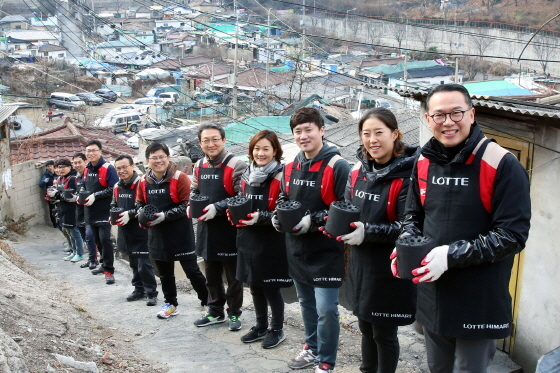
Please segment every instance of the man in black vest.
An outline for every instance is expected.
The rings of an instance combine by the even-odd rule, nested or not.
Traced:
[[[97,140],[91,140],[86,143],[85,151],[88,162],[85,171],[86,175],[84,183],[85,190],[91,193],[86,199],[84,215],[86,224],[91,226],[96,243],[101,256],[101,261],[102,265],[98,268],[93,270],[92,274],[104,273],[107,285],[115,283],[114,274],[114,258],[113,245],[111,239],[111,228],[109,222],[109,213],[114,184],[118,181],[118,177],[115,168],[102,158],[102,143]]]
[[[115,165],[119,180],[114,186],[111,207],[123,209],[119,219],[111,223],[119,226],[118,231],[117,246],[118,250],[129,257],[129,264],[133,273],[132,283],[134,290],[131,294],[126,297],[127,301],[135,301],[147,298],[147,306],[153,306],[157,305],[157,285],[152,264],[149,257],[148,242],[148,231],[139,226],[137,216],[137,211],[135,206],[136,196],[140,178],[134,170],[134,163],[132,158],[127,155],[120,155],[115,160]]]
[[[427,96],[425,117],[434,136],[423,147],[412,174],[401,237],[420,235],[431,237],[435,246],[423,260],[420,267],[412,271],[414,282],[418,284],[417,320],[423,325],[430,372],[435,373],[468,372],[486,372],[493,359],[497,341],[510,335],[512,323],[511,300],[508,289],[514,255],[523,250],[528,236],[531,212],[528,175],[515,156],[484,136],[474,118],[475,110],[468,92],[462,85],[444,84],[433,89]],[[396,261],[392,260],[393,272],[396,276]]]
[[[42,188],[46,190],[53,185],[54,180],[57,176],[54,172],[54,160],[48,160],[45,164],[45,171],[40,180],[39,185]],[[56,219],[56,212],[52,212],[55,207],[55,203],[51,200],[47,200],[49,212],[49,216],[54,229],[58,227]]]
[[[226,213],[227,199],[241,192],[241,176],[247,166],[245,162],[229,153],[225,148],[226,141],[224,129],[216,124],[207,124],[199,127],[198,136],[205,157],[196,162],[194,169],[194,175],[191,187],[191,194],[200,194],[209,197],[209,203],[204,210],[205,214],[198,218],[197,229],[196,254],[204,258],[206,282],[209,294],[206,313],[193,323],[199,328],[226,321],[224,307],[227,302],[227,314],[229,322],[229,330],[234,331],[240,330],[242,326],[239,318],[242,312],[241,308],[243,301],[243,283],[236,279],[237,250],[236,243],[237,229],[229,223]],[[224,288],[223,277],[224,273],[227,281],[227,292]]]
[[[314,373],[330,373],[335,367],[340,329],[338,306],[338,298],[344,272],[343,243],[329,238],[317,229],[325,224],[325,217],[330,204],[335,201],[344,200],[345,188],[350,170],[349,164],[341,157],[338,149],[323,142],[325,131],[324,120],[317,109],[304,107],[297,110],[290,120],[290,124],[295,142],[301,150],[292,162],[288,163],[284,169],[279,201],[292,200],[300,202],[307,213],[301,221],[293,227],[280,226],[279,221],[274,217],[272,221],[276,229],[286,232],[286,244],[289,272],[294,282],[301,308],[305,332],[305,343],[299,355],[287,363],[292,369],[300,369],[314,365]]]

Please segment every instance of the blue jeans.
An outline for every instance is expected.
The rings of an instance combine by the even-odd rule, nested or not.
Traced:
[[[97,261],[98,260],[97,256],[97,252],[96,243],[93,234],[93,232],[90,225],[86,225],[85,230],[85,239],[86,245],[88,249],[88,254],[89,258],[88,260],[92,263]]]
[[[305,330],[305,340],[311,350],[316,355],[315,364],[326,363],[330,364],[334,367],[336,360],[340,330],[338,306],[339,300],[338,301],[339,288],[322,288],[316,287],[294,280],[295,285],[301,309]]]
[[[82,237],[77,227],[75,226],[71,228],[65,227],[63,228],[67,233],[69,236],[71,241],[71,245],[73,252],[73,254],[82,256],[84,254],[84,250]]]

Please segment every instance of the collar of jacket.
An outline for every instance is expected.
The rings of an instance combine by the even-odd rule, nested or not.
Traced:
[[[472,125],[471,132],[464,144],[463,147],[455,157],[451,160],[447,159],[442,153],[438,152],[434,144],[437,140],[433,137],[423,146],[421,153],[427,158],[438,163],[465,163],[472,152],[478,143],[484,136],[476,121],[474,121]]]
[[[360,147],[357,152],[356,157],[360,162],[368,180],[377,180],[390,179],[410,176],[409,170],[413,168],[414,163],[420,153],[421,147],[407,146],[401,155],[393,159],[389,165],[382,170],[377,171],[371,168],[368,160],[362,152]]]
[[[167,173],[167,177],[161,182],[163,183],[170,182],[178,168],[178,166],[175,162],[171,161],[170,161],[168,167],[166,171]],[[154,184],[154,181],[150,178],[149,177],[145,177],[146,182],[149,184]],[[146,176],[147,176],[151,169],[147,168],[149,169],[146,169]]]
[[[92,165],[91,162],[88,162],[87,166],[86,164],[86,168],[91,169],[95,171],[99,169],[105,162],[106,164],[106,162],[103,157],[100,157],[100,158],[96,165]]]
[[[72,168],[69,173],[61,177],[63,178],[67,178],[71,176],[77,176],[78,174],[76,170]]]
[[[118,186],[122,188],[130,188],[130,187],[134,182],[138,176],[136,172],[137,171],[133,171],[133,174],[129,181],[130,182],[126,182],[122,179],[119,179]]]
[[[208,156],[205,156],[205,160],[210,166],[214,168],[221,164],[230,153],[224,148],[220,154],[215,158],[213,159],[209,159]]]
[[[300,169],[304,171],[309,170],[314,163],[321,161],[333,155],[340,155],[340,151],[337,147],[329,145],[325,142],[323,142],[323,145],[318,154],[314,157],[310,159],[306,159],[304,151],[300,151],[297,155],[295,159],[295,163],[300,163]]]

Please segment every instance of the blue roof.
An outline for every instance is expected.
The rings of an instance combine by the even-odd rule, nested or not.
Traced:
[[[489,81],[468,83],[463,83],[464,87],[468,90],[471,95],[496,96],[530,95],[535,93],[529,90],[522,88],[515,84],[504,80],[497,80],[493,81]]]

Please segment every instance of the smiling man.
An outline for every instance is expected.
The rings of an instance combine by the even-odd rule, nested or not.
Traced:
[[[468,372],[485,372],[492,361],[496,348],[496,340],[510,336],[512,321],[512,308],[508,288],[514,255],[522,250],[528,237],[531,211],[529,193],[529,180],[526,172],[514,155],[484,136],[475,119],[475,110],[468,92],[462,85],[446,84],[435,88],[427,95],[425,116],[433,136],[422,149],[412,174],[401,237],[422,235],[432,237],[435,246],[422,261],[422,267],[413,270],[414,282],[418,284],[417,320],[423,325],[430,372],[435,373]],[[393,261],[394,275],[397,261]]]
[[[114,184],[118,181],[118,177],[115,168],[102,157],[102,145],[100,141],[96,140],[91,140],[86,143],[85,152],[88,162],[84,171],[85,175],[83,185],[84,189],[90,193],[86,200],[84,212],[85,220],[85,224],[91,226],[92,232],[99,251],[101,256],[101,266],[91,272],[93,275],[104,273],[107,285],[115,283],[114,274],[114,250],[111,238],[111,229],[109,221],[109,213]]]
[[[237,252],[236,242],[237,230],[228,220],[226,215],[227,199],[241,192],[241,177],[247,165],[240,159],[234,156],[225,149],[226,140],[224,128],[214,124],[207,124],[199,127],[198,136],[205,157],[195,163],[193,183],[191,189],[191,193],[204,195],[209,197],[209,205],[204,209],[205,214],[198,218],[197,229],[197,254],[204,258],[207,287],[209,292],[208,303],[208,311],[199,319],[194,322],[197,327],[201,327],[226,322],[224,307],[226,303],[228,307],[226,311],[229,319],[229,330],[236,331],[241,329],[240,317],[243,300],[243,282],[236,280]],[[227,281],[227,291],[225,290],[222,278],[224,273]]]
[[[179,261],[181,265],[203,305],[206,304],[207,297],[206,280],[197,264],[194,235],[191,219],[187,218],[186,212],[189,198],[191,181],[187,175],[179,171],[176,163],[171,161],[169,148],[165,144],[154,142],[147,147],[145,153],[149,168],[141,180],[136,197],[136,206],[139,212],[148,204],[155,206],[159,212],[152,216],[152,220],[148,222],[148,246],[150,258],[154,260],[158,270],[163,294],[165,299],[161,309],[156,316],[162,320],[178,314],[178,308],[177,291],[174,272],[175,266],[175,261]]]
[[[308,214],[294,227],[280,227],[278,220],[273,217],[273,223],[278,230],[286,232],[286,243],[290,276],[293,278],[300,304],[305,331],[305,344],[298,356],[287,363],[293,370],[315,365],[314,373],[327,373],[333,370],[336,360],[340,328],[338,306],[338,296],[344,274],[344,266],[343,243],[329,238],[317,229],[325,224],[324,219],[330,204],[335,201],[344,200],[345,187],[350,169],[349,165],[340,155],[338,149],[323,142],[325,131],[324,121],[317,109],[304,107],[297,110],[290,120],[290,125],[296,143],[301,150],[292,162],[288,163],[284,170],[281,194],[279,200],[294,200],[300,202]]]
[[[157,285],[152,264],[149,257],[148,244],[148,232],[140,227],[138,223],[136,207],[135,208],[136,195],[140,179],[135,170],[133,159],[128,155],[120,155],[115,160],[115,167],[120,180],[115,185],[113,191],[113,199],[111,205],[114,208],[118,207],[123,209],[119,219],[112,223],[118,226],[118,231],[117,246],[118,250],[129,257],[129,264],[133,272],[132,283],[134,290],[131,294],[126,297],[127,301],[134,301],[147,298],[147,306],[153,306],[157,305]]]

